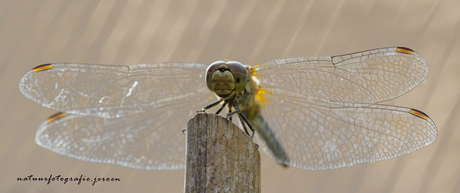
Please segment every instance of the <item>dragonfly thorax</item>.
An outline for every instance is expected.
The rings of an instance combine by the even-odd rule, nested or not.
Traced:
[[[208,89],[215,93],[218,97],[226,99],[230,99],[234,97],[238,93],[242,91],[245,87],[247,82],[247,78],[246,71],[244,67],[241,63],[234,61],[216,61],[211,64],[207,69],[205,78]]]

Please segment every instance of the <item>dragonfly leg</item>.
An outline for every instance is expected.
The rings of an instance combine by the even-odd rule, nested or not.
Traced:
[[[204,112],[209,109],[221,103],[224,99],[221,99],[213,103],[209,104],[204,107],[203,108],[201,111]]]
[[[228,120],[232,121],[232,115],[236,113],[235,110],[233,113],[232,111],[232,107],[231,103],[228,103],[228,106],[229,112],[226,117]]]
[[[231,105],[231,103],[228,103],[229,113],[227,115],[227,119],[232,116],[232,115],[240,112],[239,106]],[[235,111],[231,111],[233,107],[235,107]],[[236,103],[236,100],[235,101]]]
[[[237,100],[234,101],[234,106],[236,110],[232,112],[232,114],[237,113],[238,113],[238,115],[240,119],[240,122],[242,118],[243,119],[247,126],[248,126],[252,133],[252,135],[250,135],[248,131],[247,131],[246,127],[244,127],[244,123],[242,121],[242,124],[246,132],[249,135],[247,136],[251,136],[251,140],[252,139],[253,139],[255,132],[255,131],[252,125],[242,113],[241,114],[240,108],[238,104]],[[227,116],[229,116],[228,114]]]
[[[217,110],[215,114],[219,114],[227,104],[229,102],[225,101],[223,105],[218,109],[218,112]]]
[[[252,139],[253,139],[255,132],[255,131],[252,125],[242,113],[238,113],[238,114],[244,121],[248,126],[252,133],[251,138]]]
[[[245,133],[249,136],[251,136],[248,131],[245,125],[244,121],[241,116],[242,115],[238,114],[239,119],[244,129]]]

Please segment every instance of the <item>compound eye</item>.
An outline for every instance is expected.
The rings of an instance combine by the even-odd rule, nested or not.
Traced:
[[[230,61],[226,63],[227,66],[230,71],[234,74],[246,74],[246,71],[244,67],[241,63],[234,61]]]
[[[216,61],[209,65],[206,71],[205,78],[206,84],[208,88],[208,89],[212,91],[211,85],[212,83],[212,77],[213,73],[217,71],[221,65],[225,64],[225,62],[223,61]]]
[[[206,74],[211,74],[211,75],[216,71],[218,70],[221,65],[225,64],[225,62],[223,61],[216,61],[209,65],[206,71]]]
[[[228,69],[234,76],[236,87],[236,91],[239,92],[240,92],[246,87],[247,81],[246,69],[244,67],[241,63],[234,61],[228,61],[230,62],[226,62]]]

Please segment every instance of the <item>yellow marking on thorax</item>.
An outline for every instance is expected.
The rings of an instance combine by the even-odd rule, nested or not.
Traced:
[[[259,64],[257,65],[250,68],[250,69],[252,76],[257,77],[260,75],[257,75],[255,68],[259,67],[261,64]]]
[[[261,106],[263,108],[265,104],[269,102],[269,100],[265,97],[262,95],[269,94],[273,94],[273,91],[270,91],[265,89],[260,86],[259,85],[258,90],[256,94],[256,100],[260,102],[259,103]]]

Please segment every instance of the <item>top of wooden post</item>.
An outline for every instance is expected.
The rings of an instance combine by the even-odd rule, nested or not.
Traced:
[[[185,192],[260,192],[260,173],[260,155],[256,145],[245,132],[228,120],[218,115],[202,113],[199,113],[187,122],[186,148]]]

